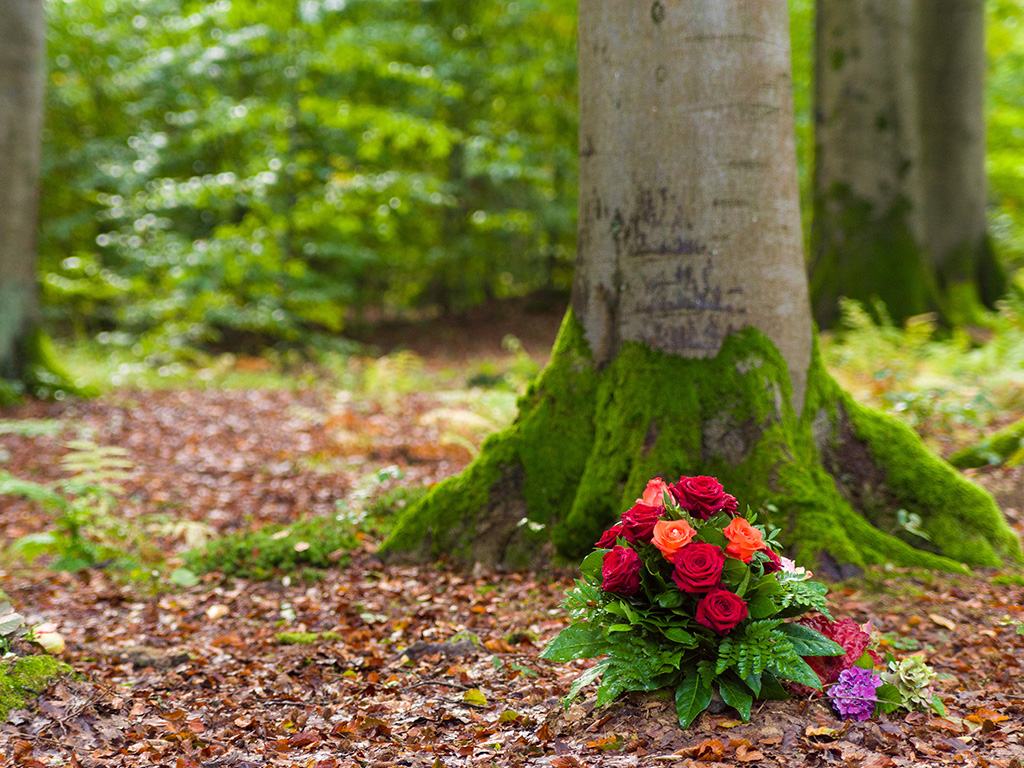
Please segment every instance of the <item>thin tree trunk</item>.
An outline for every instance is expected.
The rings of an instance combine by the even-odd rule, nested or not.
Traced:
[[[38,305],[35,271],[44,74],[44,25],[42,0],[0,0],[0,166],[3,170],[0,180],[0,378],[19,378],[24,364],[21,345],[37,319]]]

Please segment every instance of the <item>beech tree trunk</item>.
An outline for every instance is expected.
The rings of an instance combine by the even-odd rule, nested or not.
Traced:
[[[868,304],[881,298],[890,314],[899,319],[933,310],[939,295],[924,249],[916,83],[913,69],[915,0],[820,0],[817,4],[815,50],[815,154],[811,284],[815,319],[829,327],[838,319],[840,295]]]
[[[0,378],[19,379],[25,362],[22,345],[37,319],[38,303],[35,275],[35,263],[43,107],[44,63],[44,21],[42,0],[0,0],[0,168],[4,169],[0,182]]]
[[[816,158],[812,241],[811,288],[815,318],[825,327],[838,318],[838,299],[843,295],[869,304],[879,298],[896,322],[926,311],[936,311],[950,324],[973,322],[984,305],[992,306],[1006,289],[1005,274],[995,259],[987,233],[984,152],[984,12],[982,0],[818,0],[816,42]]]
[[[769,517],[798,559],[840,576],[847,565],[889,562],[947,568],[1023,561],[1018,540],[990,498],[924,449],[910,429],[856,405],[827,375],[815,351],[801,243],[795,158],[786,0],[657,0],[641,3],[580,0],[580,187],[579,250],[572,302],[548,366],[524,396],[514,425],[486,441],[478,458],[463,474],[440,484],[402,514],[382,550],[390,557],[411,556],[525,565],[553,555],[581,557],[655,476],[715,475],[733,495]],[[920,516],[927,539],[900,527],[900,509]]]
[[[983,304],[990,306],[1006,292],[1006,277],[995,258],[988,233],[985,158],[984,83],[986,64],[984,41],[985,19],[983,0],[917,0],[918,103],[920,124],[922,203],[922,228],[925,248],[945,301],[945,313],[952,322],[970,322]]]

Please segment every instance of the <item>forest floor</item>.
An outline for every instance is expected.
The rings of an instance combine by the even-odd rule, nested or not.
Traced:
[[[554,664],[538,658],[543,645],[567,623],[559,604],[574,575],[570,572],[459,571],[442,564],[385,568],[373,555],[380,536],[371,528],[339,567],[259,582],[208,574],[188,589],[172,586],[162,571],[129,579],[104,566],[60,573],[7,556],[0,560],[0,587],[32,622],[54,621],[68,642],[63,656],[78,673],[41,691],[36,708],[12,711],[0,730],[0,766],[304,766],[642,766],[654,765],[905,766],[936,765],[1024,767],[1024,576],[992,571],[968,577],[881,569],[832,586],[833,614],[872,624],[895,656],[920,652],[941,675],[937,686],[948,716],[917,713],[844,724],[819,700],[761,703],[744,725],[728,710],[701,716],[690,730],[679,729],[669,700],[638,695],[597,710],[586,696],[566,711],[559,702],[586,663]],[[508,415],[513,396],[482,408],[483,395],[466,396],[464,379],[449,389],[426,390],[406,368],[403,388],[339,392],[326,385],[242,390],[208,388],[115,390],[92,402],[33,403],[0,411],[0,423],[39,421],[40,430],[0,433],[0,469],[43,484],[62,477],[61,460],[73,438],[127,449],[130,463],[118,512],[126,522],[127,540],[173,567],[196,540],[271,523],[290,524],[300,515],[332,515],[344,504],[403,485],[430,483],[463,469],[485,433]],[[522,315],[523,327],[480,319],[466,328],[404,337],[401,328],[376,339],[385,349],[400,342],[421,355],[421,374],[462,371],[486,358],[498,367],[516,364],[516,356],[500,345],[505,332],[515,333],[527,353],[542,358],[552,341],[558,317]],[[996,493],[1012,525],[1024,534],[1024,472],[1019,468],[976,471],[973,478]],[[0,542],[52,529],[53,517],[26,502],[0,498]],[[401,468],[404,478],[372,479],[388,464]],[[307,632],[302,644],[281,632]]]

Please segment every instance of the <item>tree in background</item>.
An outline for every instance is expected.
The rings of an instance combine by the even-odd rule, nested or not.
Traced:
[[[795,553],[806,562],[867,564],[886,561],[949,568],[1023,560],[1017,540],[990,497],[927,452],[911,430],[854,403],[829,377],[815,351],[802,253],[795,158],[787,15],[785,0],[723,0],[709,5],[667,0],[639,4],[584,0],[580,4],[580,184],[579,253],[571,306],[546,370],[523,398],[515,424],[485,443],[480,456],[462,475],[446,480],[403,514],[384,550],[513,564],[536,561],[550,541],[565,557],[582,555],[653,476],[715,475],[742,501],[766,509]],[[924,538],[900,525],[900,512],[919,517]]]
[[[461,1],[293,0],[274,4],[247,0],[80,0],[49,3],[51,67],[43,197],[47,217],[41,245],[44,302],[77,319],[82,332],[106,331],[104,339],[164,352],[213,344],[235,347],[302,341],[315,332],[337,333],[348,318],[370,308],[387,313],[440,307],[451,311],[545,287],[568,290],[575,236],[572,201],[575,190],[575,19],[572,0]]]
[[[992,306],[1006,289],[1005,277],[994,256],[988,235],[986,213],[984,109],[984,4],[978,0],[819,0],[816,24],[816,141],[811,288],[815,317],[826,326],[836,321],[840,295],[867,302],[880,298],[895,321],[936,309],[950,323],[971,322],[983,305]]]
[[[0,5],[0,167],[4,168],[3,180],[0,184],[0,403],[11,395],[2,384],[3,379],[21,381],[28,362],[28,343],[38,318],[38,301],[35,271],[40,152],[40,134],[43,112],[44,56],[44,27],[42,3],[37,0],[1,0]]]

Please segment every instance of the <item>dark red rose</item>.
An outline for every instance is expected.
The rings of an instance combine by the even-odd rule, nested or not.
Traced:
[[[688,593],[697,593],[706,592],[716,587],[720,581],[726,558],[721,547],[697,541],[688,544],[677,551],[674,558],[675,567],[672,577],[679,589]]]
[[[706,520],[718,512],[726,511],[730,514],[735,513],[738,507],[738,501],[732,496],[724,492],[722,485],[715,478],[703,476],[695,477],[681,477],[678,482],[670,486],[670,490],[682,508],[689,512],[695,517]]]
[[[622,515],[622,534],[628,541],[649,543],[652,537],[654,525],[660,520],[665,507],[650,506],[641,502],[636,504]]]
[[[722,635],[726,634],[749,615],[745,601],[734,593],[724,589],[715,589],[704,595],[698,603],[695,616],[696,621]]]
[[[803,658],[818,675],[823,685],[835,682],[844,670],[852,668],[868,648],[872,637],[852,620],[847,618],[834,622],[821,615],[814,616],[801,618],[798,623],[814,629],[843,647],[846,652],[843,656],[812,656]],[[869,651],[873,660],[877,663],[881,660],[874,651]]]
[[[768,562],[764,563],[764,573],[767,574],[778,572],[783,570],[783,566],[779,555],[766,547],[759,551],[767,557]]]
[[[609,552],[605,554],[602,563],[602,590],[628,596],[634,594],[640,589],[640,578],[641,562],[638,554],[631,549],[617,544]]]
[[[609,549],[615,546],[617,539],[622,533],[623,528],[622,524],[616,524],[604,532],[600,538],[595,544],[595,548],[602,549]]]

